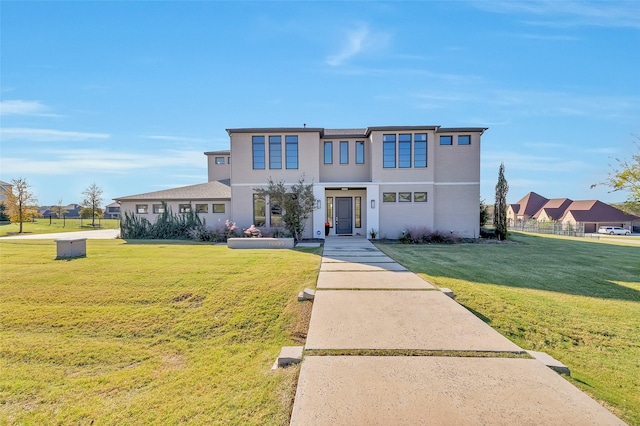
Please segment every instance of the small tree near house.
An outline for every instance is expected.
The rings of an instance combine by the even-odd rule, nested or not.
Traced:
[[[297,183],[292,185],[288,189],[284,181],[274,182],[270,177],[266,188],[254,188],[257,194],[265,197],[271,205],[279,205],[282,210],[282,218],[285,227],[291,234],[296,242],[301,239],[308,219],[315,209],[316,200],[313,194],[313,184],[304,184],[304,175]]]
[[[496,237],[500,240],[506,239],[507,235],[507,207],[506,198],[509,187],[504,175],[504,163],[501,163],[499,170],[498,182],[497,182],[495,190],[494,221],[493,221]]]
[[[83,207],[91,209],[92,227],[95,227],[95,223],[96,213],[99,211],[102,200],[101,198],[103,191],[100,187],[93,183],[87,188],[83,191],[84,198]]]
[[[5,203],[11,222],[19,222],[19,233],[23,233],[23,222],[34,217],[37,213],[37,198],[31,191],[28,183],[25,178],[12,179],[12,192],[8,193]]]

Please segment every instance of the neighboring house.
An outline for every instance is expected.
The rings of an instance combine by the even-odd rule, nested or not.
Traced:
[[[120,217],[120,206],[121,205],[116,202],[115,202],[105,206],[103,217],[106,219],[119,219]]]
[[[567,198],[547,199],[531,191],[517,203],[509,206],[507,214],[510,226],[516,226],[530,220],[541,222],[560,222],[566,229],[574,228],[579,225],[584,227],[584,233],[593,233],[601,226],[618,226],[632,230],[635,224],[640,224],[640,217],[627,214],[612,206],[597,200],[590,200],[574,201]],[[531,213],[538,206],[535,212]]]
[[[205,222],[207,226],[212,228],[223,227],[226,220],[230,218],[231,200],[231,191],[228,180],[223,180],[171,189],[116,198],[123,218],[126,213],[146,218],[153,223],[157,217],[164,212],[164,205],[174,213],[186,213],[194,209]]]
[[[4,200],[8,198],[8,194],[12,194],[12,184],[2,181],[0,181],[0,203],[4,201]]]
[[[82,206],[78,204],[73,203],[63,207],[64,211],[63,215],[67,218],[80,218],[80,211],[82,208]],[[56,206],[42,206],[38,208],[40,216],[48,218],[48,217],[57,218],[58,216]]]
[[[304,238],[325,238],[325,222],[330,224],[330,235],[368,235],[373,228],[379,237],[397,238],[409,227],[422,227],[462,237],[477,237],[479,232],[480,166],[480,137],[487,128],[445,128],[438,126],[390,126],[352,129],[296,128],[249,128],[227,129],[230,139],[230,150],[207,152],[209,184],[117,198],[123,215],[127,212],[143,215],[152,215],[151,205],[162,201],[197,209],[196,194],[187,196],[182,192],[187,188],[198,193],[201,209],[205,203],[210,213],[214,200],[211,194],[205,194],[206,185],[228,182],[226,196],[215,199],[226,204],[223,216],[207,217],[207,226],[214,226],[229,218],[242,229],[254,224],[261,227],[281,226],[281,207],[255,194],[255,188],[265,187],[269,179],[291,185],[303,178],[306,183],[312,183],[317,206],[305,229]]]

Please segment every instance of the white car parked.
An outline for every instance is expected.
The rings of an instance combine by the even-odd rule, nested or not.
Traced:
[[[609,226],[600,226],[597,232],[601,234],[620,235],[630,235],[631,233],[630,231],[621,227]]]

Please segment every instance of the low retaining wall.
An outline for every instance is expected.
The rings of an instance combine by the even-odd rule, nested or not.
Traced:
[[[294,238],[229,238],[227,241],[227,247],[234,249],[289,249],[294,248]]]

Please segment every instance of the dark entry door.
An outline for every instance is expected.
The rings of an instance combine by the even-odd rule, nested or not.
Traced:
[[[336,234],[352,234],[352,197],[336,197]]]

